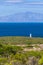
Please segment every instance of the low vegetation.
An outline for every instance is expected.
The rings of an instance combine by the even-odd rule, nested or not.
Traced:
[[[0,37],[0,65],[43,65],[43,47],[42,46],[43,46],[43,38],[15,37],[13,36],[13,37]],[[26,49],[26,50],[25,49]],[[27,50],[28,49],[28,50]],[[39,50],[38,50],[39,49]],[[41,49],[41,50],[40,50]],[[25,50],[25,51],[24,50]]]

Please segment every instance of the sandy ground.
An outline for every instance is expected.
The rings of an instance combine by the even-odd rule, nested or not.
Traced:
[[[33,48],[29,48],[25,47],[29,45],[27,45],[23,44],[21,45],[16,45],[14,46],[19,46],[24,47],[23,50],[24,51],[39,51],[43,50],[43,44],[36,44],[32,44]],[[37,47],[35,47],[35,45],[39,46]]]

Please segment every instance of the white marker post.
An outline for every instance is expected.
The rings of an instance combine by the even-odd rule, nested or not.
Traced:
[[[30,38],[32,38],[32,34],[30,32]]]

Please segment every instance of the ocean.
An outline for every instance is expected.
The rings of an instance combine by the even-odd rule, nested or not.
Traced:
[[[33,37],[43,37],[43,23],[0,23],[0,36],[29,36],[31,32],[32,36]]]

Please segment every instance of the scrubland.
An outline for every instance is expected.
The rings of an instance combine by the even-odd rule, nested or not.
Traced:
[[[34,38],[36,37],[32,38],[27,37],[13,36],[8,36],[4,37],[0,37],[0,65],[43,65],[43,38],[36,38],[38,37]]]

